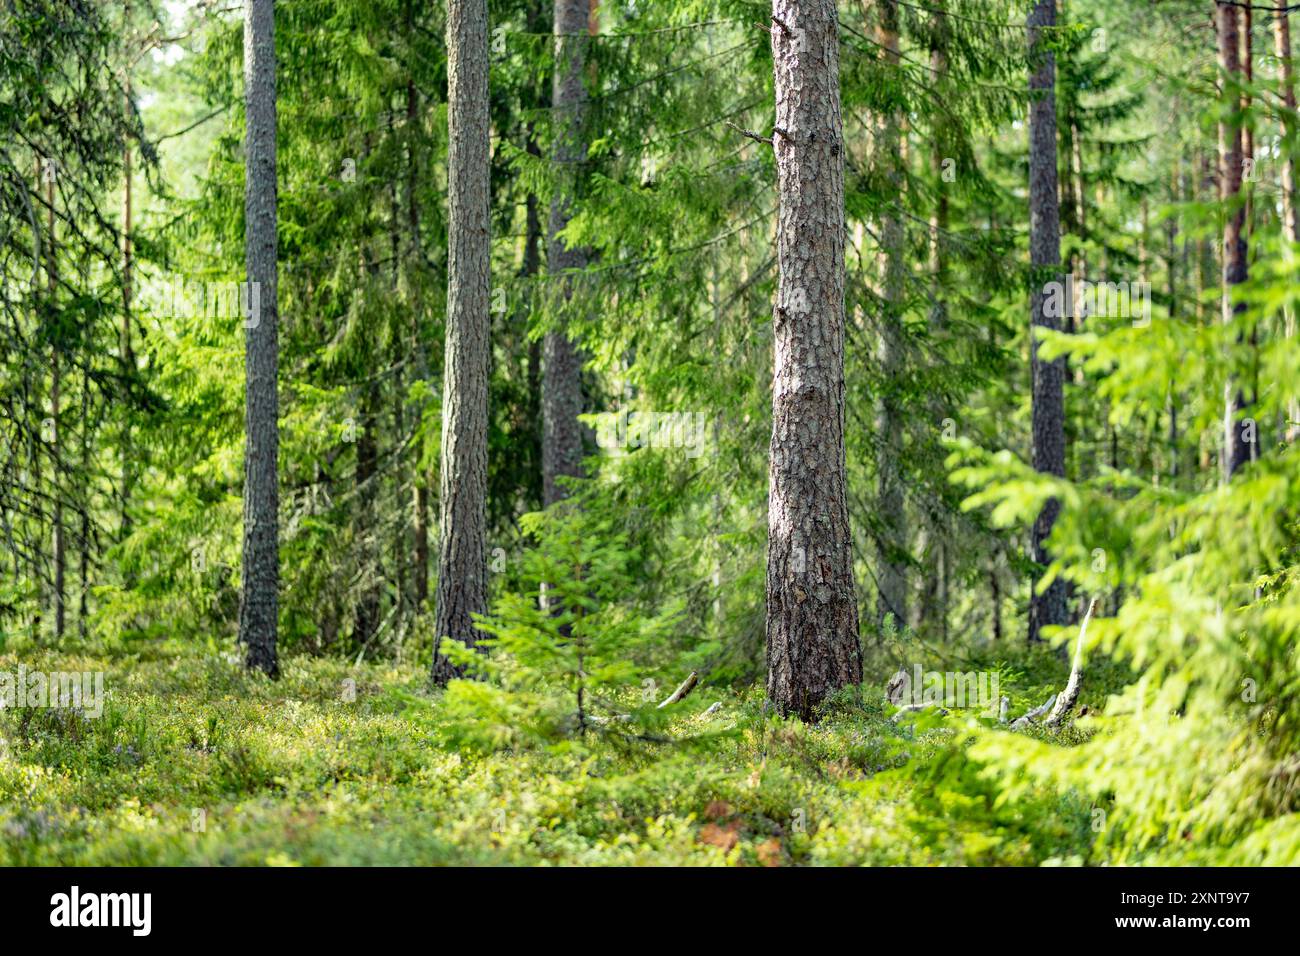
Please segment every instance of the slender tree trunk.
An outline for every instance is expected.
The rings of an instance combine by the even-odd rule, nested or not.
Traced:
[[[80,458],[81,472],[85,485],[79,509],[80,529],[79,569],[78,624],[79,637],[84,641],[88,635],[88,606],[91,533],[90,512],[93,479],[91,473],[91,457],[89,445],[89,372],[87,363],[82,370],[80,412],[81,429]]]
[[[775,75],[776,131],[774,138],[779,193],[778,248],[779,281],[774,323],[773,428],[770,457],[766,632],[767,698],[779,714],[812,718],[821,700],[838,688],[861,683],[862,668],[846,489],[844,430],[844,244],[843,141],[839,91],[838,17],[834,0],[774,0],[771,36]]]
[[[1003,637],[1001,582],[999,576],[999,561],[996,554],[991,561],[989,574],[990,588],[990,600],[992,612],[992,636],[995,641],[1001,641]]]
[[[471,646],[477,643],[472,616],[487,611],[486,520],[489,343],[490,335],[490,154],[488,92],[489,56],[487,0],[449,0],[447,26],[449,61],[449,285],[446,323],[440,494],[440,540],[434,639],[451,638]],[[460,671],[436,647],[431,676],[442,685]]]
[[[30,457],[32,468],[32,487],[35,492],[33,504],[34,544],[30,538],[25,542],[30,559],[30,572],[35,584],[35,599],[31,623],[31,635],[33,642],[41,641],[46,597],[46,576],[43,564],[45,549],[43,540],[44,511],[40,498],[43,485],[42,457],[45,453],[43,427],[39,421],[35,427],[29,429]],[[43,376],[38,372],[33,376],[24,376],[24,409],[30,414],[33,410],[43,419]],[[42,317],[40,299],[39,271],[41,263],[38,249],[33,276],[33,325],[39,328]],[[39,191],[43,175],[42,160],[38,157],[36,161],[36,187]]]
[[[524,369],[527,399],[525,411],[527,429],[524,437],[528,444],[528,461],[541,463],[543,446],[542,387],[542,343],[530,337],[527,344]],[[539,198],[530,191],[525,200],[525,235],[523,260],[519,275],[527,281],[539,275],[542,267],[541,251],[543,235]],[[526,501],[537,501],[536,492],[539,484],[535,468],[529,477],[521,480]],[[530,132],[526,148],[528,152],[540,157],[540,150]],[[526,335],[528,329],[528,315],[526,307],[519,319]]]
[[[1026,20],[1031,59],[1029,131],[1030,143],[1029,176],[1031,282],[1031,338],[1033,465],[1040,472],[1063,478],[1065,471],[1065,449],[1063,387],[1064,369],[1062,359],[1047,361],[1039,358],[1037,328],[1060,329],[1059,318],[1045,314],[1045,284],[1061,281],[1055,102],[1055,59],[1043,30],[1056,26],[1055,0],[1038,0]],[[1041,595],[1036,588],[1030,600],[1028,638],[1032,642],[1040,640],[1042,627],[1064,624],[1068,618],[1066,583],[1058,578]],[[1049,563],[1046,542],[1061,508],[1058,499],[1049,500],[1032,527],[1033,558],[1040,566]]]
[[[66,551],[64,538],[61,431],[60,425],[62,372],[59,350],[60,331],[51,328],[51,426],[49,439],[51,463],[50,491],[52,506],[53,600],[54,634],[56,641],[64,637],[66,618],[66,589],[65,585]],[[48,308],[49,321],[55,324],[57,316],[57,291],[58,275],[55,207],[55,175],[47,177],[48,248],[47,252]]]
[[[899,396],[899,377],[904,360],[902,315],[907,273],[905,232],[900,212],[889,211],[882,221],[883,310],[881,317],[879,348],[883,392],[878,411],[877,468],[881,534],[878,544],[878,621],[882,624],[891,614],[898,628],[907,626],[907,560],[908,548],[906,508],[901,471],[904,418]],[[891,202],[903,204],[904,170],[900,158],[902,139],[898,117],[890,114],[884,120],[876,152],[877,161],[884,166],[891,189]],[[881,0],[880,42],[886,63],[896,68],[899,62],[898,6],[895,0]]]
[[[122,248],[122,282],[123,310],[119,346],[123,370],[127,376],[134,377],[136,369],[132,343],[133,249],[132,231],[133,227],[133,158],[129,135],[125,140],[123,156],[124,176]],[[122,459],[120,535],[124,540],[131,532],[130,501],[133,489],[135,468],[133,444],[133,427],[128,414],[122,424]],[[125,83],[125,114],[129,122],[133,114],[130,58],[133,51],[128,50]],[[131,4],[127,3],[124,30],[129,31]]]
[[[530,336],[530,309],[536,305],[537,297],[531,293],[536,284],[531,281],[541,273],[544,230],[540,200],[535,192],[528,191],[525,201],[525,231],[522,262],[519,273],[529,291],[528,302],[520,308],[519,323],[527,341],[524,370],[527,400],[525,405],[527,454],[525,459],[533,465],[528,476],[521,480],[523,494],[530,510],[542,502],[538,493],[544,486],[542,471],[543,451],[542,342]],[[530,0],[527,11],[526,28],[530,34],[539,35],[547,29],[551,13],[549,0]],[[527,106],[533,110],[540,110],[549,102],[550,91],[543,79],[527,87]],[[534,121],[529,120],[526,127],[525,151],[540,160],[543,153],[536,137]]]
[[[368,384],[362,401],[360,431],[357,439],[354,485],[356,491],[354,521],[354,546],[359,572],[359,595],[355,611],[353,640],[356,650],[364,649],[376,635],[380,617],[379,568],[376,504],[379,480],[377,469],[378,451],[377,442],[379,397],[377,383],[372,379]]]
[[[1231,116],[1225,115],[1219,124],[1220,200],[1227,206],[1224,230],[1222,320],[1228,326],[1244,311],[1244,305],[1232,303],[1232,289],[1247,280],[1247,250],[1244,230],[1245,212],[1239,201],[1242,190],[1242,130]],[[1225,483],[1251,457],[1246,430],[1237,418],[1248,402],[1235,377],[1230,377],[1225,387],[1224,404],[1224,445],[1222,479]],[[1237,6],[1218,1],[1216,8],[1219,60],[1225,86],[1225,100],[1239,96],[1231,87],[1240,74]]]
[[[278,445],[277,178],[274,0],[246,0],[244,37],[246,118],[245,252],[249,303],[257,301],[257,314],[246,319],[246,398],[242,570],[239,636],[247,651],[246,664],[276,678],[279,672],[277,654],[278,598]]]
[[[935,201],[930,223],[930,271],[933,278],[933,297],[928,318],[931,337],[941,341],[947,322],[946,282],[947,264],[944,243],[949,228],[950,212],[949,184],[946,180],[945,158],[947,115],[937,110],[931,127]],[[938,616],[941,636],[946,640],[948,592],[948,553],[952,531],[950,517],[942,501],[922,521],[922,537],[932,542],[929,556],[919,547],[915,553],[923,560],[924,585],[915,615],[918,630],[925,630],[933,617]],[[945,0],[935,0],[932,11],[934,21],[930,54],[931,73],[940,96],[948,95],[948,51],[950,25],[944,10]],[[948,411],[936,401],[931,401],[931,421],[938,423],[946,417]]]
[[[391,542],[394,584],[394,597],[392,614],[394,638],[400,644],[408,622],[407,618],[410,593],[408,584],[409,556],[413,549],[403,506],[402,496],[406,486],[405,458],[395,452],[392,488],[394,495],[394,511],[398,518],[398,526]],[[390,252],[392,260],[392,279],[394,301],[400,300],[402,285],[402,254],[405,247],[401,235],[402,218],[396,179],[389,182],[390,218]],[[405,364],[399,361],[392,366],[393,383],[391,391],[394,443],[401,443],[405,435],[405,408],[407,393]],[[390,135],[395,131],[390,127]]]
[[[1273,16],[1275,53],[1280,65],[1281,90],[1284,108],[1282,115],[1283,134],[1281,180],[1282,220],[1283,237],[1288,245],[1286,253],[1289,262],[1293,257],[1291,246],[1300,241],[1300,229],[1297,222],[1296,183],[1296,165],[1294,155],[1296,147],[1296,133],[1293,115],[1296,109],[1296,100],[1289,28],[1288,0],[1277,0],[1277,8]],[[1300,432],[1300,399],[1293,391],[1287,398],[1287,417],[1286,440],[1292,443]],[[1285,336],[1292,339],[1296,332],[1296,319],[1293,308],[1288,306],[1285,313]]]
[[[935,207],[931,218],[930,241],[930,266],[934,284],[934,298],[929,315],[929,324],[932,332],[941,332],[947,323],[947,307],[945,290],[946,266],[944,239],[949,227],[950,213],[949,183],[946,179],[944,148],[947,144],[947,115],[937,111],[932,127],[932,161],[935,178]],[[934,32],[930,54],[932,76],[939,89],[946,92],[948,86],[948,52],[950,24],[944,11],[946,0],[933,0]]]
[[[559,129],[553,160],[557,184],[551,205],[548,233],[548,270],[553,276],[587,267],[590,253],[585,248],[569,246],[558,234],[569,224],[575,192],[588,154],[585,131],[587,94],[583,79],[591,15],[590,0],[556,0],[554,7],[556,61],[552,94],[553,114]],[[560,478],[582,476],[582,431],[578,418],[583,406],[581,374],[582,361],[577,345],[564,328],[547,331],[543,343],[543,409],[543,501],[548,506],[568,496]],[[571,277],[559,280],[559,294],[567,304],[575,294]]]

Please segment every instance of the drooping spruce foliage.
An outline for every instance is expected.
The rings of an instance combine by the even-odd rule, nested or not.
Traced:
[[[231,661],[239,621],[245,316],[243,28],[224,5],[16,1],[0,7],[0,541],[0,669],[80,663],[109,670],[106,716],[7,713],[0,759],[0,862],[236,861],[400,862],[408,852],[451,861],[930,863],[1300,862],[1300,600],[1297,596],[1297,251],[1286,228],[1297,118],[1287,109],[1273,15],[1258,4],[1241,55],[1252,76],[1220,69],[1208,0],[1058,0],[1053,50],[1062,283],[1077,294],[1039,356],[1064,361],[1064,478],[1033,471],[1027,122],[1029,58],[1022,0],[871,0],[838,4],[845,237],[845,468],[866,684],[827,700],[816,726],[777,719],[763,708],[764,598],[778,196],[770,7],[745,0],[591,3],[577,169],[554,161],[569,118],[554,105],[554,7],[541,0],[489,2],[492,262],[487,499],[489,605],[478,649],[442,648],[467,674],[434,692],[423,679],[433,655],[448,257],[448,63],[444,7],[407,0],[281,0],[276,4],[280,361],[280,685],[241,673]],[[561,328],[581,353],[585,472],[564,504],[543,511],[543,338]],[[1059,730],[1009,725],[1065,686],[1068,655],[1025,642],[1031,592],[1065,579],[1074,622],[1044,636],[1071,650],[1083,604],[1100,600],[1083,647],[1082,695]],[[883,689],[898,668],[997,674],[1009,720],[988,718],[982,705],[899,716]],[[316,793],[338,818],[284,850],[275,803],[225,836],[182,836],[184,808],[206,804],[219,818],[247,795]],[[547,269],[549,214],[558,188],[573,196],[562,240],[589,263],[575,274]],[[1249,275],[1225,292],[1224,227],[1242,209]],[[1222,190],[1221,131],[1237,130],[1249,148],[1239,196]],[[1048,500],[1061,502],[1044,568],[1032,561],[1032,526]],[[1250,461],[1224,481],[1226,431],[1249,435]],[[701,685],[683,702],[656,706],[693,670]],[[394,839],[367,843],[370,810],[391,821]],[[1225,425],[1225,393],[1242,397]]]

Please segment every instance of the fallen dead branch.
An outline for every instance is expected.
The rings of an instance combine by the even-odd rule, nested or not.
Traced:
[[[671,695],[658,705],[658,709],[662,709],[683,699],[693,690],[698,681],[698,672],[692,671],[688,677],[683,681]]]
[[[698,672],[692,671],[684,681],[667,698],[657,705],[657,709],[663,709],[684,699],[696,687],[699,677]],[[599,716],[590,716],[586,718],[587,722],[599,726],[615,722],[632,720],[632,714],[615,714],[607,717]],[[721,708],[721,702],[717,702],[705,714],[710,714]]]
[[[1096,607],[1097,598],[1093,597],[1089,602],[1087,610],[1082,621],[1077,639],[1071,670],[1065,689],[1060,694],[1053,694],[1043,705],[1030,711],[1011,723],[1010,729],[1016,730],[1035,725],[1036,719],[1045,713],[1049,714],[1042,723],[1043,727],[1057,728],[1065,720],[1077,701],[1081,690],[1082,672],[1082,648],[1087,628]]]
[[[1064,720],[1077,701],[1081,688],[1082,662],[1082,647],[1088,625],[1097,603],[1097,598],[1093,597],[1090,601],[1079,631],[1070,675],[1065,689],[1057,698],[1055,707],[1044,722],[1045,726],[1056,727]]]
[[[899,707],[897,712],[893,715],[892,720],[896,723],[903,714],[933,708],[942,716],[947,716],[950,711],[934,703],[910,703]]]

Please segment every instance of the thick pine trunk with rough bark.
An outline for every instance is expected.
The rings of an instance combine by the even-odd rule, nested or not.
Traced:
[[[1225,210],[1222,267],[1222,322],[1229,325],[1244,309],[1244,305],[1232,303],[1232,289],[1247,279],[1247,253],[1245,233],[1245,208],[1239,201],[1243,180],[1243,141],[1241,127],[1226,115],[1219,123],[1220,201],[1232,207]],[[1222,461],[1222,481],[1227,482],[1237,470],[1249,460],[1251,450],[1246,438],[1246,431],[1237,417],[1247,402],[1239,383],[1231,377],[1224,387],[1224,449]],[[1220,1],[1216,6],[1216,27],[1218,43],[1218,60],[1224,83],[1228,85],[1225,96],[1237,97],[1230,84],[1240,81],[1241,66],[1238,7]]]
[[[553,158],[557,183],[550,209],[547,258],[548,272],[557,275],[587,267],[590,252],[583,247],[571,247],[557,235],[569,224],[577,184],[587,157],[585,129],[587,94],[583,81],[591,16],[591,0],[555,0],[554,23],[556,62],[552,93],[553,116],[560,129]],[[545,333],[542,352],[543,501],[548,506],[568,496],[560,478],[582,476],[582,429],[578,418],[583,409],[581,373],[582,357],[576,344],[563,327]],[[571,278],[559,279],[559,294],[566,304],[575,295]]]
[[[1031,289],[1032,457],[1035,470],[1063,478],[1065,471],[1064,404],[1063,400],[1064,360],[1045,361],[1038,356],[1038,327],[1059,331],[1061,319],[1045,314],[1046,287],[1049,282],[1060,282],[1060,233],[1055,102],[1055,57],[1047,46],[1051,37],[1046,30],[1056,25],[1055,0],[1038,0],[1027,19],[1027,35],[1030,48],[1029,177]],[[1030,602],[1028,637],[1031,642],[1041,640],[1041,627],[1065,624],[1068,618],[1066,585],[1059,578],[1041,594],[1034,593]],[[1061,508],[1054,498],[1046,504],[1032,528],[1033,559],[1042,566],[1050,562],[1045,544]]]
[[[774,139],[779,195],[778,249],[779,279],[774,321],[773,429],[770,449],[768,562],[766,592],[767,698],[778,713],[809,719],[827,694],[863,679],[846,489],[844,430],[844,241],[843,144],[839,89],[838,20],[834,0],[774,0],[771,34],[775,74],[776,128]]]
[[[447,27],[449,59],[449,280],[445,344],[440,493],[440,540],[434,639],[449,637],[469,645],[477,644],[472,615],[484,613],[487,605],[486,522],[488,391],[490,320],[489,120],[488,97],[489,52],[487,0],[449,0]],[[436,650],[432,670],[434,682],[444,683],[460,671]]]
[[[242,566],[239,636],[246,649],[246,665],[277,677],[278,559],[278,390],[276,110],[275,55],[273,0],[247,0],[245,11],[244,68],[246,107],[245,259],[250,303],[254,298],[251,289],[257,289],[258,314],[246,320],[245,440]]]

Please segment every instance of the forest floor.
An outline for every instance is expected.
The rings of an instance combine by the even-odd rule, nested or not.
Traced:
[[[424,668],[290,657],[278,682],[244,672],[234,657],[161,646],[126,653],[24,652],[26,672],[104,671],[103,710],[11,707],[0,713],[0,865],[647,864],[651,865],[952,864],[1097,863],[1088,805],[1070,794],[1042,793],[1008,802],[965,748],[975,722],[889,717],[882,693],[868,690],[863,703],[838,706],[815,726],[763,717],[760,695],[702,687],[678,706],[667,740],[587,739],[540,751],[470,755],[447,743]],[[1066,667],[1047,649],[997,664],[1013,715],[1040,703],[1064,682]],[[1086,683],[1082,703],[1102,704],[1105,676]],[[0,673],[18,674],[19,659],[0,653]],[[712,716],[702,713],[715,700],[723,704]]]

